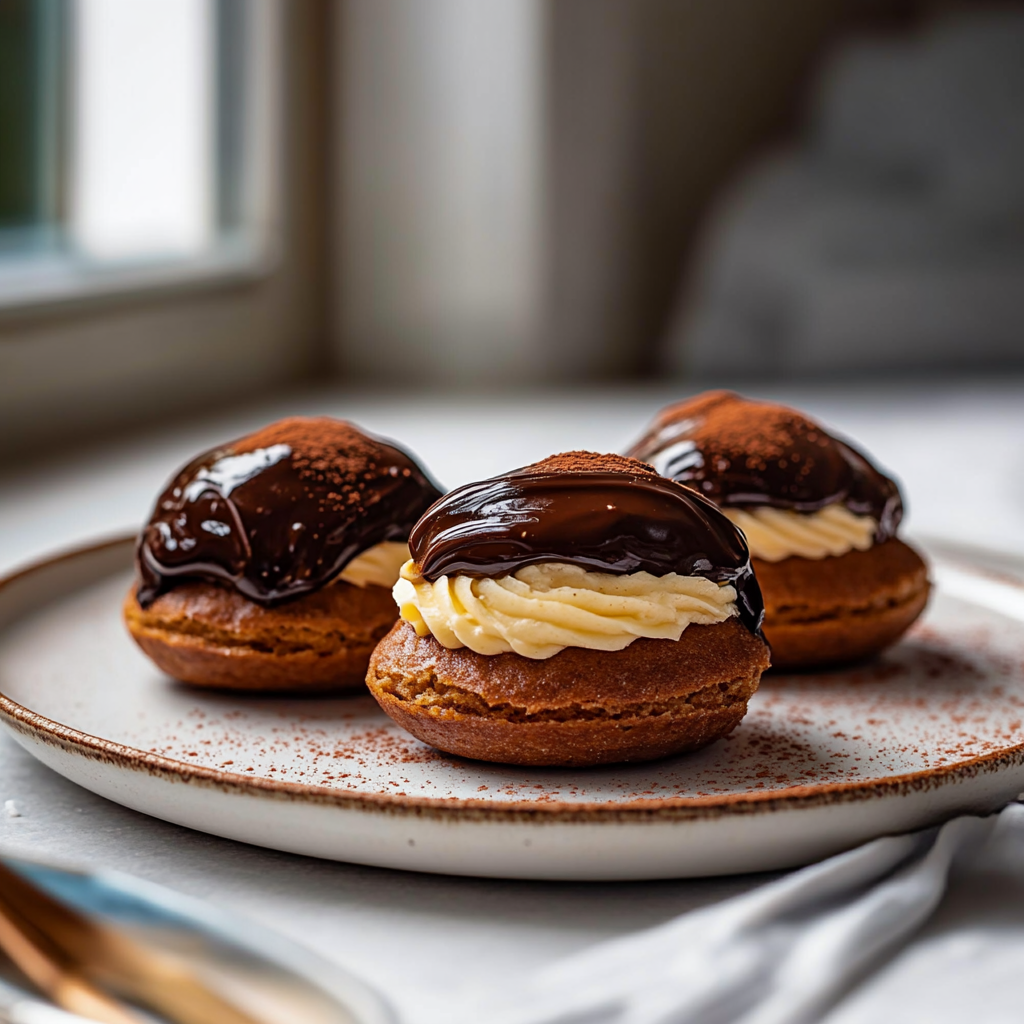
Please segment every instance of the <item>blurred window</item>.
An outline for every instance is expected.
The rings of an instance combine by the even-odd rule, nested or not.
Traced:
[[[263,269],[266,245],[257,225],[267,223],[255,185],[267,180],[253,143],[268,118],[266,89],[258,88],[268,3],[257,0],[0,0],[0,307],[49,302]]]

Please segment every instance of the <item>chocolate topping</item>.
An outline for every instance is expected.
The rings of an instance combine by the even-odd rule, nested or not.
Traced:
[[[746,508],[769,506],[809,513],[840,502],[855,514],[872,516],[878,523],[876,539],[880,542],[894,536],[904,510],[897,484],[874,467],[863,454],[793,409],[780,405],[750,401],[730,392],[712,391],[664,409],[643,438],[632,447],[628,455],[652,464],[659,473],[691,486],[721,506]]]
[[[321,588],[335,578],[356,555],[383,541],[405,541],[413,524],[441,492],[407,453],[346,423],[325,417],[295,418],[282,420],[231,444],[203,453],[178,472],[160,497],[137,545],[138,601],[145,607],[180,580],[197,578],[230,584],[247,598],[266,606]]]
[[[737,589],[739,617],[752,632],[759,633],[764,607],[750,564],[748,549],[740,531],[711,503],[693,491],[659,475],[641,462],[620,456],[573,451],[512,472],[454,490],[437,502],[412,530],[409,548],[422,576],[430,582],[451,574],[485,577],[506,576],[529,564],[559,562],[617,575],[646,571],[658,577],[675,573],[731,583]]]

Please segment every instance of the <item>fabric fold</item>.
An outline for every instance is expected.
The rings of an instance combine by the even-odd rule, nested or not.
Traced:
[[[496,1007],[477,1000],[461,1019],[506,1024],[802,1024],[820,1019],[907,943],[936,910],[947,888],[951,867],[999,857],[1010,859],[1005,849],[993,853],[993,836],[1001,844],[1014,843],[1023,854],[1024,806],[1014,804],[990,817],[964,816],[923,832],[880,839],[801,870],[745,894],[628,937],[608,941],[556,963],[504,994]]]

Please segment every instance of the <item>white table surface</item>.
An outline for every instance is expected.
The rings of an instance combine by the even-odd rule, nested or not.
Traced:
[[[654,924],[758,884],[766,876],[649,883],[601,884],[527,883],[428,876],[316,861],[221,840],[145,817],[94,796],[37,764],[5,735],[0,735],[0,801],[15,800],[21,817],[0,816],[0,849],[7,853],[123,869],[250,915],[321,952],[382,989],[409,1024],[444,1021],[451,991],[466,982],[499,988],[524,972],[600,939]],[[344,416],[412,448],[449,487],[573,447],[616,450],[635,436],[658,406],[683,392],[659,387],[643,391],[559,394],[522,398],[384,398],[334,393],[297,395],[120,441],[0,475],[0,573],[57,549],[138,527],[169,473],[195,453],[284,414],[320,412]],[[775,390],[773,395],[794,402],[854,439],[901,478],[910,508],[908,528],[1024,554],[1024,380],[980,384]]]

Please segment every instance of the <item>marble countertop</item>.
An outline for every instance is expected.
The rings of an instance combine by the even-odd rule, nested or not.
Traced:
[[[21,817],[0,816],[0,849],[12,854],[122,869],[247,914],[334,959],[382,990],[409,1024],[443,1022],[453,990],[466,984],[499,988],[517,975],[598,940],[655,924],[760,883],[766,876],[637,883],[533,883],[430,876],[316,861],[221,840],[143,816],[94,796],[41,767],[4,735],[0,737],[0,802],[15,800]],[[571,448],[615,450],[631,440],[661,403],[679,395],[679,389],[653,388],[647,390],[553,393],[523,398],[386,398],[331,392],[300,394],[89,449],[0,475],[0,572],[77,543],[136,529],[169,473],[196,452],[283,414],[320,412],[344,416],[413,448],[443,483],[452,486]],[[981,384],[774,391],[773,395],[800,405],[871,452],[900,478],[909,501],[908,529],[1024,555],[1024,380]]]

